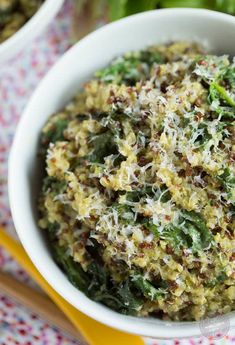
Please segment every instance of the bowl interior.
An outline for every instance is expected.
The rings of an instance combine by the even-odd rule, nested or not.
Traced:
[[[9,169],[9,190],[11,209],[15,225],[20,238],[27,252],[38,269],[48,282],[69,302],[83,312],[99,321],[116,328],[129,332],[151,337],[166,338],[196,336],[200,335],[200,324],[196,322],[165,322],[157,319],[145,318],[137,318],[121,315],[109,309],[90,300],[74,287],[53,261],[41,231],[37,228],[36,196],[40,183],[40,167],[37,160],[38,141],[41,129],[49,116],[64,105],[77,91],[80,86],[98,69],[105,65],[114,57],[124,52],[143,48],[149,45],[168,42],[174,40],[198,41],[207,46],[209,50],[218,54],[226,54],[235,55],[235,19],[230,16],[205,10],[178,9],[152,11],[129,17],[104,27],[86,37],[66,53],[62,59],[56,64],[42,81],[32,97],[21,119],[15,138],[11,153]],[[232,324],[235,316],[230,316]]]

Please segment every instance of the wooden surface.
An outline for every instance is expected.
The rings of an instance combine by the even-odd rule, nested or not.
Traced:
[[[39,316],[47,321],[52,325],[57,327],[65,332],[69,334],[79,341],[84,342],[81,336],[75,328],[65,316],[63,312],[44,294],[39,292],[28,286],[16,280],[6,273],[0,272],[0,291],[10,297],[14,299],[21,304],[32,311]]]

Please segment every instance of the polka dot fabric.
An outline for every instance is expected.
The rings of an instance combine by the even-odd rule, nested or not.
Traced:
[[[24,108],[31,94],[41,79],[55,62],[71,45],[72,29],[71,19],[73,12],[73,0],[66,0],[65,4],[54,22],[50,25],[46,31],[20,54],[15,58],[0,68],[0,224],[12,235],[16,237],[11,217],[7,195],[7,162],[10,148],[17,123]],[[81,345],[74,339],[47,324],[46,322],[23,307],[0,293],[0,345],[70,345],[74,344]],[[210,339],[203,337],[200,339],[165,341],[160,340],[158,341],[146,340],[146,344],[157,345],[213,345],[214,343],[227,345],[235,343],[235,331],[231,330],[229,335],[219,340]],[[37,288],[37,286],[9,255],[0,246],[0,269],[9,272],[18,279]]]

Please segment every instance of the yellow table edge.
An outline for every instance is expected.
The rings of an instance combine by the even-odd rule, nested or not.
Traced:
[[[91,345],[144,345],[144,341],[140,337],[122,332],[106,326],[90,318],[76,309],[58,294],[47,282],[40,274],[31,261],[20,243],[7,234],[4,230],[0,228],[0,243],[12,256],[28,273],[39,285],[57,305],[64,313],[72,323],[79,331],[87,342]]]

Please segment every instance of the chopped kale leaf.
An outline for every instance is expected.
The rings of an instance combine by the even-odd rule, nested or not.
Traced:
[[[224,189],[227,194],[228,198],[234,206],[235,204],[235,177],[228,168],[226,168],[223,173],[218,176],[217,177]]]
[[[212,242],[212,236],[203,219],[200,215],[195,212],[183,211],[181,217],[179,224],[177,225],[170,224],[164,227],[164,229],[160,231],[157,226],[158,225],[153,224],[151,220],[144,220],[143,225],[150,231],[158,238],[166,240],[171,246],[177,250],[184,248],[190,249],[195,252],[208,248]]]
[[[57,141],[63,140],[65,139],[63,134],[65,129],[67,128],[68,124],[69,121],[66,119],[59,119],[58,121],[54,123],[52,128],[49,131],[45,132],[42,133],[41,141],[43,146],[48,146],[49,143],[54,143]]]
[[[107,67],[103,69],[96,73],[96,76],[103,81],[108,83],[113,82],[118,84],[122,83],[126,83],[128,85],[135,85],[139,81],[144,78],[145,79],[150,67],[155,63],[163,63],[163,60],[161,56],[158,52],[154,52],[150,51],[144,51],[137,54],[130,54],[116,59]]]
[[[45,193],[49,190],[53,191],[55,194],[59,194],[63,193],[66,189],[66,185],[67,186],[65,181],[58,180],[57,178],[49,176],[46,176],[43,181],[43,184],[42,191]]]
[[[209,87],[209,98],[210,104],[212,101],[216,101],[216,100],[220,102],[222,101],[225,105],[233,107],[235,107],[235,101],[229,94],[224,87],[223,87],[216,82],[215,81],[211,83]]]
[[[99,163],[104,163],[104,158],[108,156],[113,154],[117,154],[118,152],[116,143],[115,143],[113,134],[109,131],[102,133],[93,137],[91,141],[93,146],[93,151],[87,158],[90,162]]]
[[[89,278],[86,273],[82,269],[80,264],[75,262],[68,254],[66,251],[66,248],[62,247],[58,243],[54,243],[53,246],[53,251],[54,257],[56,261],[62,268],[68,277],[72,284],[78,288],[85,293],[87,292],[87,289],[90,283]]]
[[[167,293],[166,292],[166,291],[161,288],[156,288],[147,280],[141,275],[139,274],[137,274],[132,276],[132,281],[136,287],[136,288],[140,290],[146,298],[150,298],[152,301],[157,299]]]

